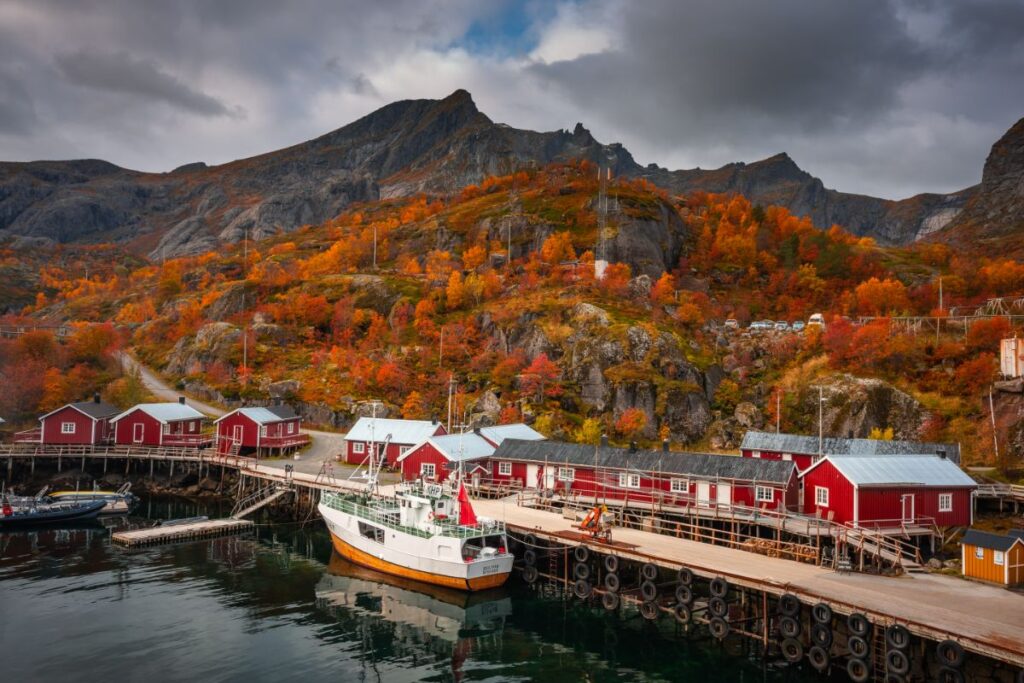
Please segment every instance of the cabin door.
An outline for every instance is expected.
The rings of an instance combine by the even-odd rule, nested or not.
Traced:
[[[133,424],[133,443],[142,443],[144,440],[144,424]]]
[[[915,496],[912,494],[906,494],[901,496],[902,508],[902,521],[906,523],[913,523],[915,519]]]
[[[555,486],[555,480],[556,468],[552,466],[544,468],[544,488],[551,490],[553,490]]]
[[[243,425],[233,425],[233,435],[232,439],[234,444],[241,444],[243,440],[243,432],[244,428]]]
[[[527,464],[525,486],[528,488],[540,488],[541,483],[540,478],[540,466],[535,464]]]
[[[719,507],[729,507],[731,504],[731,485],[720,483],[717,485],[716,498],[716,502]]]
[[[708,482],[698,481],[696,487],[697,503],[699,507],[710,507],[710,483]]]

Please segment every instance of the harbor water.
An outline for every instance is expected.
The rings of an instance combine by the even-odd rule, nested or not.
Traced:
[[[316,520],[308,524],[261,524],[254,535],[135,550],[110,545],[110,522],[64,530],[0,533],[0,672],[6,681],[270,681],[588,681],[821,681],[809,668],[777,666],[763,661],[741,640],[717,643],[701,632],[684,636],[669,618],[651,624],[629,610],[613,614],[529,589],[515,577],[502,589],[472,596],[389,578],[352,565],[333,555],[326,530]],[[144,502],[137,514],[152,519],[227,513],[187,502]]]

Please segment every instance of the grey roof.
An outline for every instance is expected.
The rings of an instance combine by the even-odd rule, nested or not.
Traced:
[[[991,549],[1004,552],[1008,551],[1016,542],[1024,542],[1024,539],[1016,536],[1005,536],[973,529],[969,529],[964,535],[961,541],[961,545],[969,545]]]
[[[1024,542],[1024,530],[1018,529],[1011,529],[1006,533],[1010,536],[1014,537],[1019,538]]]
[[[474,433],[470,432],[463,434],[454,434],[430,437],[426,441],[439,450],[450,462],[468,461],[488,457],[494,453],[495,448],[489,441]]]
[[[930,454],[943,455],[957,464],[960,462],[960,448],[958,444],[947,443],[853,438],[824,437],[821,449],[825,455],[873,456],[878,455],[911,455]],[[779,452],[795,454],[817,455],[819,451],[819,440],[817,436],[753,431],[748,431],[743,438],[741,449]]]
[[[45,414],[38,419],[42,420],[68,407],[75,409],[94,420],[113,417],[119,413],[119,409],[111,404],[105,402],[87,401],[73,403],[67,404]]]
[[[522,423],[516,423],[512,424],[496,425],[487,427],[483,427],[478,430],[479,434],[496,445],[500,445],[505,439],[534,440],[544,440],[546,437],[527,425]]]
[[[947,459],[925,454],[926,455],[909,455],[896,458],[888,456],[859,456],[829,455],[821,461],[804,472],[802,476],[805,476],[823,462],[829,461],[850,482],[859,486],[877,486],[903,484],[920,486],[951,487],[976,487],[977,483],[954,463]]]
[[[284,405],[278,406],[256,407],[247,407],[239,408],[218,418],[215,422],[219,422],[236,412],[244,415],[258,424],[269,424],[281,422],[297,418],[298,415],[290,406]]]
[[[206,418],[203,414],[190,406],[176,402],[168,402],[166,403],[155,403],[139,404],[114,417],[111,421],[116,422],[136,410],[140,410],[162,423]]]
[[[745,458],[736,456],[653,450],[632,450],[624,448],[546,441],[528,441],[507,439],[495,450],[494,459],[524,461],[588,467],[593,467],[595,463],[601,468],[648,472],[659,472],[708,479],[724,479],[784,484],[788,483],[795,471],[795,465],[788,461]]]
[[[392,443],[413,445],[418,444],[435,433],[440,426],[440,423],[427,420],[410,420],[360,417],[345,436],[345,441],[370,441],[383,442],[390,434]],[[371,433],[371,424],[373,428]]]

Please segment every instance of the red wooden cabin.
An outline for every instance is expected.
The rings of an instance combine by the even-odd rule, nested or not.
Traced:
[[[837,523],[881,529],[896,529],[908,526],[938,527],[969,526],[973,518],[972,492],[978,485],[952,461],[935,455],[867,457],[828,455],[801,474],[803,512],[832,518]]]
[[[309,443],[309,436],[301,433],[301,418],[290,406],[275,405],[266,407],[243,407],[226,414],[215,421],[218,452],[223,454],[250,455],[257,457],[284,454],[297,449]]]
[[[367,461],[372,445],[382,452],[386,463],[395,464],[400,456],[429,437],[446,433],[444,426],[438,421],[360,417],[345,436],[345,461],[351,464],[361,464]]]
[[[602,500],[647,505],[654,501],[666,506],[717,508],[744,506],[775,510],[797,509],[798,501],[798,481],[795,467],[791,462],[749,459],[725,455],[673,452],[666,450],[641,450],[544,441],[525,441],[510,439],[501,444],[490,459],[492,477],[499,482],[517,479],[524,487],[552,490],[566,497],[575,497],[585,501]]]
[[[213,444],[213,435],[201,432],[206,418],[202,413],[187,405],[183,396],[177,403],[161,403],[139,404],[125,411],[111,420],[114,426],[114,442],[119,445],[132,445],[176,447],[205,448]]]
[[[402,455],[398,458],[403,480],[423,479],[439,482],[446,480],[461,462],[467,476],[478,470],[486,472],[486,459],[494,453],[495,446],[478,433],[470,432],[463,434],[458,434],[431,436]]]
[[[97,393],[92,400],[67,404],[40,417],[40,428],[18,433],[14,439],[19,442],[33,442],[48,445],[98,445],[108,443],[112,440],[112,428],[109,421],[119,413],[119,408],[102,401]]]
[[[896,456],[930,454],[940,455],[957,464],[961,461],[959,444],[872,439],[825,437],[819,440],[818,436],[752,431],[747,431],[741,445],[742,456],[750,458],[793,461],[801,473],[825,455],[874,456]]]

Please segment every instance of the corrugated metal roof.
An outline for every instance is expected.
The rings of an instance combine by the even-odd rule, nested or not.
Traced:
[[[75,409],[94,420],[98,419],[107,418],[117,415],[120,412],[118,408],[106,402],[97,402],[94,400],[67,404],[45,414],[39,417],[40,421],[68,407]]]
[[[786,484],[796,470],[792,462],[777,460],[766,460],[724,455],[652,450],[632,450],[625,448],[545,441],[527,441],[507,439],[496,449],[493,458],[498,459],[592,467],[596,464],[600,468],[683,475],[708,479],[724,479]]]
[[[1024,542],[1024,530],[1012,529],[1007,532],[1008,535],[1016,538],[1020,538]]]
[[[390,434],[392,443],[413,445],[423,441],[438,429],[440,423],[424,420],[410,420],[360,417],[346,435],[344,440],[351,441],[370,441],[383,442]],[[371,435],[371,424],[373,428]]]
[[[157,403],[139,404],[125,411],[113,418],[110,422],[116,422],[135,410],[140,410],[162,423],[186,420],[201,419],[205,417],[202,413],[187,405],[175,402]]]
[[[249,407],[239,408],[218,418],[215,422],[219,423],[228,417],[236,413],[244,415],[258,424],[271,424],[289,420],[298,417],[297,413],[289,406],[281,405],[283,406]]]
[[[493,443],[498,445],[506,439],[515,439],[531,441],[534,440],[544,440],[546,437],[525,424],[521,423],[497,425],[487,427],[483,427],[478,430],[481,435]]]
[[[951,461],[934,455],[923,454],[897,457],[883,456],[849,456],[829,455],[821,462],[830,461],[850,482],[859,486],[872,486],[902,484],[925,486],[952,486],[956,487],[977,486],[976,482]]]
[[[959,465],[960,460],[960,449],[958,444],[947,443],[851,438],[824,437],[821,449],[825,455],[873,456],[878,455],[911,455],[930,454],[943,455]],[[817,436],[753,431],[747,431],[740,447],[745,450],[771,451],[795,454],[817,455],[819,451],[819,440]]]
[[[961,541],[961,545],[968,545],[1006,552],[1017,542],[1023,540],[1015,536],[1005,536],[973,529],[969,529],[964,535]]]
[[[427,441],[444,454],[451,462],[467,461],[491,456],[495,449],[493,445],[479,435],[470,432],[463,434],[454,434],[430,437]]]

